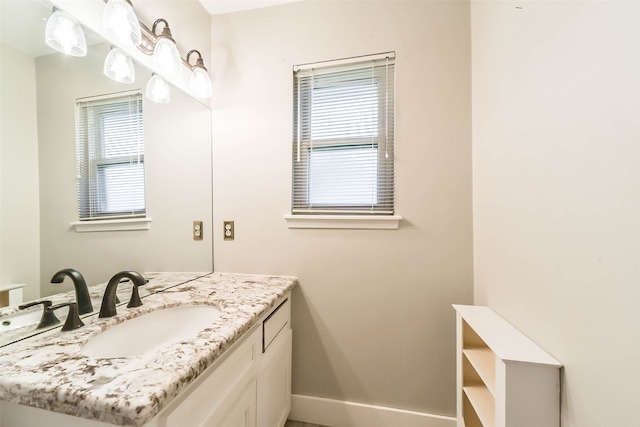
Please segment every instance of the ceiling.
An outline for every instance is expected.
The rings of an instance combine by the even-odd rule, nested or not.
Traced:
[[[211,15],[227,13],[272,6],[302,0],[199,0],[199,1]]]

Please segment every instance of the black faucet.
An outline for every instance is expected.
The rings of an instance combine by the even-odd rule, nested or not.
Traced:
[[[40,329],[56,325],[60,323],[60,321],[55,315],[52,309],[52,302],[49,300],[44,300],[40,301],[36,301],[20,305],[18,308],[22,310],[29,308],[36,305],[43,304],[43,310],[39,324],[36,327],[36,329]]]
[[[70,277],[74,285],[76,298],[79,314],[92,313],[93,308],[86,283],[81,273],[74,269],[67,268],[59,271],[55,273],[51,280],[51,283],[62,283],[65,277]]]
[[[116,315],[116,289],[122,278],[128,278],[133,284],[131,297],[127,307],[137,307],[142,305],[142,302],[139,296],[138,287],[147,283],[147,281],[141,274],[134,271],[121,271],[113,276],[107,284],[103,298],[99,315],[99,318],[111,317]]]

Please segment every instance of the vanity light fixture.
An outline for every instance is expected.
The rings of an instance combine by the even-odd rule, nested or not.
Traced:
[[[189,83],[189,90],[193,96],[200,98],[209,98],[212,94],[212,84],[208,74],[201,55],[198,50],[191,50],[186,57],[186,62],[190,66],[192,71]],[[191,65],[189,61],[190,56],[195,53],[198,55],[195,65]]]
[[[147,84],[145,94],[148,99],[154,102],[159,103],[169,103],[170,99],[170,88],[168,83],[160,76],[154,73],[150,79]]]
[[[87,51],[86,42],[83,30],[78,22],[68,14],[58,9],[54,8],[52,13],[48,18],[45,29],[45,42],[51,47],[63,53],[74,56],[81,57],[85,56]]]
[[[154,63],[162,72],[168,76],[177,76],[181,73],[182,65],[182,61],[174,39],[173,38],[168,24],[166,20],[160,18],[155,21],[151,30],[156,39],[153,51]],[[159,23],[164,23],[164,27],[160,35],[156,35],[156,29]]]
[[[199,98],[209,98],[212,94],[212,84],[201,54],[198,50],[190,50],[185,60],[181,56],[171,32],[168,22],[162,18],[157,19],[153,24],[151,29],[138,19],[133,9],[132,0],[103,0],[105,7],[103,14],[103,26],[108,37],[123,48],[135,46],[146,55],[152,56],[155,67],[166,78],[178,77],[181,73],[183,66],[187,66],[191,71],[188,90],[192,96]],[[120,59],[121,55],[115,52],[113,47],[105,61],[104,74],[117,81],[126,82],[134,80],[134,72],[125,72],[129,67],[126,61],[131,61],[127,54],[127,60]],[[153,74],[147,85],[146,90],[146,97],[155,102],[166,103],[170,101],[170,89],[168,84],[161,76]],[[194,53],[198,55],[194,66],[189,62],[190,56]],[[157,35],[158,25],[162,24],[162,31]]]
[[[138,46],[142,41],[142,35],[140,23],[134,11],[133,6],[130,0],[107,0],[103,13],[103,27],[107,36],[111,39],[126,46]]]
[[[123,50],[117,47],[112,47],[105,59],[103,71],[106,76],[120,83],[133,83],[135,79],[135,72],[132,60]]]

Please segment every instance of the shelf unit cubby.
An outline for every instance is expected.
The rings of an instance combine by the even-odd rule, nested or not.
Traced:
[[[508,323],[489,308],[481,306],[454,305],[457,315],[457,427],[559,427],[560,419],[560,363]]]

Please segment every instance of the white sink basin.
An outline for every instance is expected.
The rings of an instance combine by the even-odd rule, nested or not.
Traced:
[[[93,337],[83,346],[81,353],[95,359],[125,357],[143,354],[160,346],[177,343],[184,340],[195,337],[201,331],[211,326],[214,321],[219,318],[222,312],[218,307],[203,305],[186,305],[153,311],[119,324]]]

